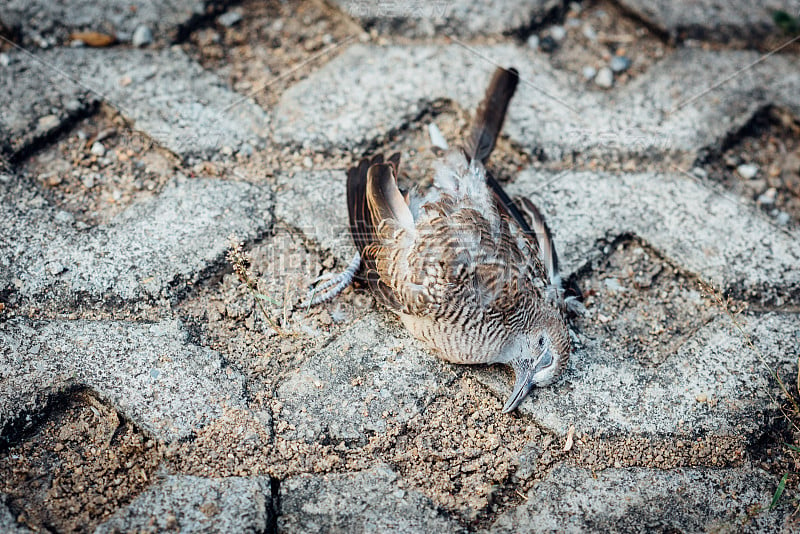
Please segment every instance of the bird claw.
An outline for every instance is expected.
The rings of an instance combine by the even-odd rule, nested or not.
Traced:
[[[357,253],[343,272],[337,274],[329,273],[320,276],[312,283],[312,287],[308,292],[305,300],[301,303],[301,307],[309,308],[316,305],[329,301],[338,295],[354,282],[355,275],[360,267],[361,259],[359,254]],[[320,285],[315,285],[323,280],[327,280]]]

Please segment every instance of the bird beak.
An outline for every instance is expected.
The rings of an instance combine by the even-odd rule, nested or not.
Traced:
[[[502,412],[507,413],[513,411],[531,391],[535,385],[533,378],[540,369],[552,363],[552,355],[549,348],[535,363],[530,360],[515,360],[510,363],[514,369],[515,373],[515,384],[512,393],[503,408]]]

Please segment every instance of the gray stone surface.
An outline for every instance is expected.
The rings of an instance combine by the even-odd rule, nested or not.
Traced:
[[[796,267],[800,262],[800,233],[795,229],[782,229],[773,224],[761,213],[730,193],[715,190],[685,174],[670,173],[662,174],[649,173],[612,175],[604,173],[574,172],[555,173],[526,170],[519,174],[507,189],[509,194],[527,196],[542,208],[553,231],[565,272],[572,272],[602,254],[604,245],[621,235],[635,234],[663,253],[677,264],[719,288],[745,299],[779,304],[800,301],[800,272]]]
[[[800,70],[796,58],[775,55],[711,90],[708,89],[760,57],[756,52],[710,52],[686,49],[677,51],[623,88],[605,93],[586,91],[574,75],[554,69],[540,53],[509,45],[485,46],[468,49],[454,44],[445,46],[379,46],[355,45],[313,75],[285,92],[275,111],[275,138],[281,142],[318,148],[362,145],[380,135],[401,127],[437,98],[449,98],[472,113],[496,64],[518,67],[522,81],[511,104],[505,130],[511,138],[530,150],[543,150],[548,157],[559,158],[567,152],[592,152],[606,156],[632,154],[656,156],[673,153],[693,153],[722,142],[726,136],[744,126],[756,111],[771,103],[784,106],[800,114]]]
[[[130,38],[138,25],[146,25],[154,29],[165,38],[170,40],[175,38],[178,30],[205,13],[206,6],[227,3],[223,0],[106,0],[99,2],[88,0],[53,1],[47,0],[6,0],[3,10],[4,18],[21,23],[24,41],[40,46],[48,46],[56,44],[65,44],[69,32],[86,30],[104,32],[124,40]]]
[[[342,10],[359,21],[368,28],[374,28],[383,33],[392,33],[407,36],[424,37],[446,35],[455,35],[461,37],[507,33],[525,29],[540,23],[557,8],[565,3],[561,0],[515,0],[499,3],[488,0],[471,1],[467,0],[433,0],[425,2],[417,0],[400,0],[389,2],[374,2],[362,0],[335,0]]]
[[[332,343],[313,356],[279,386],[277,396],[283,406],[279,417],[295,428],[283,433],[284,437],[316,441],[325,435],[337,441],[363,443],[372,434],[386,432],[387,420],[402,423],[419,413],[443,387],[454,379],[454,372],[448,365],[422,350],[397,321],[371,313],[353,324]]]
[[[299,230],[308,238],[331,252],[342,260],[349,261],[356,252],[350,234],[346,203],[346,172],[343,170],[282,173],[278,175],[275,196],[275,219]]]
[[[382,533],[386,532],[403,533],[443,533],[464,531],[456,522],[440,514],[430,500],[416,491],[405,489],[397,475],[384,465],[379,465],[368,470],[353,474],[304,475],[290,478],[282,482],[280,488],[280,514],[278,518],[278,532],[295,533]]]
[[[0,65],[0,153],[15,153],[26,148],[57,131],[77,118],[87,114],[99,98],[67,79],[60,67],[55,65],[47,58],[36,56],[39,61],[35,61],[25,54],[11,51],[7,54],[11,62],[6,66]]]
[[[76,387],[88,387],[121,411],[137,425],[162,440],[168,441],[187,436],[195,429],[222,415],[225,406],[243,406],[243,378],[239,373],[225,366],[220,354],[192,343],[180,322],[170,320],[149,324],[108,321],[38,321],[16,318],[0,324],[0,430],[11,424],[24,424],[24,419],[41,411],[52,395]]]
[[[800,12],[800,0],[770,0],[755,2],[744,0],[729,0],[722,2],[711,0],[687,0],[679,2],[672,2],[668,0],[620,0],[620,4],[627,10],[639,17],[653,27],[675,39],[694,38],[721,41],[744,39],[755,41],[769,35],[780,35],[780,31],[773,22],[772,13],[776,10],[782,10],[796,17]]]
[[[166,297],[182,291],[188,283],[198,280],[206,270],[224,260],[230,234],[235,233],[242,239],[251,239],[265,232],[271,225],[271,191],[265,187],[213,179],[194,179],[178,178],[169,183],[159,195],[151,200],[133,205],[104,225],[84,230],[79,229],[69,222],[59,222],[54,211],[37,194],[21,192],[10,185],[5,191],[0,183],[0,216],[4,222],[0,232],[0,288],[13,290],[26,298],[56,294],[97,300],[103,298],[134,299]]]
[[[4,67],[0,83],[0,125],[11,137],[11,149],[16,150],[58,128],[87,108],[89,102],[102,100],[131,121],[134,129],[140,131],[181,157],[218,157],[223,146],[237,151],[244,144],[262,146],[268,122],[266,114],[251,99],[233,92],[215,75],[206,71],[177,48],[154,51],[116,48],[108,49],[71,48],[40,52],[34,55],[11,51],[11,65]]]
[[[493,533],[537,532],[763,532],[789,532],[786,510],[767,511],[778,478],[763,471],[744,468],[728,469],[690,469],[661,470],[640,468],[624,469],[608,469],[597,473],[581,468],[562,466],[553,470],[547,478],[530,490],[525,502],[500,517],[489,530]],[[753,506],[758,511],[752,518]]]
[[[270,477],[247,477],[207,478],[179,475],[168,475],[136,498],[131,504],[115,513],[111,518],[97,527],[95,534],[126,532],[151,533],[170,531],[185,533],[261,533],[269,531],[273,515]]]
[[[773,400],[781,394],[765,364],[789,372],[796,361],[792,347],[800,334],[800,319],[794,314],[773,314],[738,317],[760,353],[752,350],[727,317],[721,313],[693,335],[691,339],[657,366],[651,367],[603,349],[602,340],[579,335],[580,347],[574,352],[567,370],[555,385],[535,390],[520,406],[520,411],[529,415],[539,424],[563,436],[572,424],[578,431],[606,435],[676,435],[693,437],[701,435],[754,436],[778,410]],[[512,385],[488,369],[478,369],[477,376],[503,399],[510,395]],[[705,395],[711,402],[697,402],[700,395]]]

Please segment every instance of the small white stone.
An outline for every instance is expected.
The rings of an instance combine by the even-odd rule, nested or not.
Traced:
[[[90,151],[91,153],[92,154],[96,156],[101,157],[105,155],[106,150],[104,146],[101,142],[97,141],[92,144]]]
[[[597,69],[591,66],[585,66],[582,70],[582,74],[585,80],[592,80],[597,74]]]
[[[705,179],[708,175],[707,171],[704,169],[700,167],[695,167],[691,170],[691,174],[696,177],[701,179]]]
[[[312,159],[308,156],[305,156],[303,160],[303,166],[310,169],[313,165],[313,163]]]
[[[594,79],[594,83],[599,87],[606,89],[613,87],[614,78],[611,69],[607,67],[602,67],[598,72]]]
[[[790,221],[791,217],[790,216],[787,212],[781,211],[777,214],[776,218],[776,222],[781,225],[787,225]]]
[[[774,187],[770,187],[770,188],[760,195],[757,200],[758,203],[764,205],[770,205],[774,204],[777,196],[777,191]]]
[[[566,31],[564,27],[556,25],[550,28],[550,36],[556,41],[562,41],[566,36]]]
[[[592,41],[596,41],[598,36],[596,32],[592,26],[588,24],[585,24],[582,29],[582,34],[588,39]]]
[[[536,50],[538,49],[539,43],[540,41],[538,35],[534,34],[531,34],[527,40],[527,44],[531,49]]]
[[[94,176],[91,174],[84,176],[81,181],[84,186],[88,189],[91,189],[94,185],[95,183]]]
[[[219,23],[226,27],[231,27],[237,24],[241,21],[242,17],[241,13],[237,11],[228,11],[218,17]]]
[[[139,25],[135,30],[132,37],[132,42],[133,46],[138,47],[143,47],[148,45],[152,43],[153,39],[153,34],[149,27],[144,25]]]
[[[0,66],[5,67],[9,65],[10,63],[10,57],[8,54],[4,53],[0,53]]]
[[[42,131],[48,131],[58,126],[59,124],[59,120],[57,116],[52,114],[40,117],[37,122],[38,129]]]
[[[740,176],[745,179],[751,179],[755,177],[758,173],[759,169],[757,165],[751,164],[742,164],[737,167],[737,171]]]

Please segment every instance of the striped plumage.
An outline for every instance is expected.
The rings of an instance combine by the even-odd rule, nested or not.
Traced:
[[[512,411],[534,386],[548,385],[562,372],[572,350],[565,317],[564,296],[557,270],[557,259],[547,226],[535,206],[526,199],[511,200],[484,167],[503,122],[506,108],[517,83],[516,70],[497,70],[479,112],[467,149],[449,151],[437,166],[433,186],[423,195],[414,190],[403,196],[395,183],[400,161],[398,153],[384,161],[382,155],[363,160],[348,172],[347,188],[351,230],[361,261],[358,277],[368,285],[377,299],[398,315],[409,331],[448,361],[461,364],[506,363],[513,367],[516,374],[515,388],[503,411]]]

